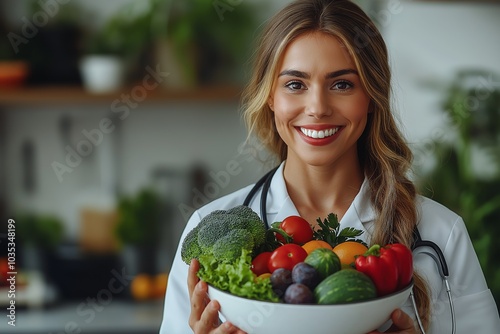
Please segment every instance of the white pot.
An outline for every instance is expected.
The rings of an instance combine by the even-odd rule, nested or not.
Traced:
[[[90,92],[95,93],[106,93],[118,91],[123,86],[124,78],[124,63],[120,57],[100,55],[90,55],[83,58],[80,62],[80,70],[83,82],[84,88]]]

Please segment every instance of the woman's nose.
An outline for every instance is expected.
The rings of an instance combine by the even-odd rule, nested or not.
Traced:
[[[328,103],[327,97],[325,92],[319,88],[315,90],[309,90],[309,97],[308,102],[306,107],[306,111],[307,115],[319,119],[323,117],[330,116],[332,111]]]

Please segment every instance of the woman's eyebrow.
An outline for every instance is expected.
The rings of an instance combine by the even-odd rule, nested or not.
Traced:
[[[283,70],[278,76],[278,77],[285,76],[291,76],[305,79],[309,79],[310,77],[310,75],[308,73],[296,70]]]
[[[285,76],[291,76],[305,79],[309,79],[310,78],[310,74],[302,71],[288,69],[290,70],[285,70],[281,72],[278,76],[278,77]],[[342,69],[340,70],[339,70],[327,73],[325,76],[326,79],[331,79],[342,75],[349,74],[354,74],[358,75],[358,74],[357,70],[353,69]]]
[[[331,79],[342,75],[349,74],[354,74],[358,75],[358,71],[354,69],[344,69],[332,72],[331,72],[325,75],[326,80],[327,79]]]

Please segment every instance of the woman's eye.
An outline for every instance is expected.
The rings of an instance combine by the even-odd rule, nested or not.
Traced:
[[[337,82],[333,85],[334,89],[343,91],[346,90],[347,90],[353,86],[350,82],[344,81],[341,81]]]
[[[301,82],[295,81],[294,81],[287,83],[285,86],[291,90],[300,90],[304,88],[303,84]]]

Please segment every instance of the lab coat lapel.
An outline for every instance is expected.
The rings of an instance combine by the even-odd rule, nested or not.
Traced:
[[[267,213],[269,224],[277,221],[281,221],[285,218],[292,215],[299,215],[297,210],[294,204],[290,198],[287,191],[286,186],[283,175],[284,161],[277,170],[272,180],[270,188],[268,193],[267,204]]]
[[[369,187],[368,180],[365,178],[360,190],[353,201],[340,222],[341,228],[350,227],[364,231],[363,235],[360,237],[368,244],[371,236],[371,230],[375,217],[375,212],[371,204],[369,194]]]

